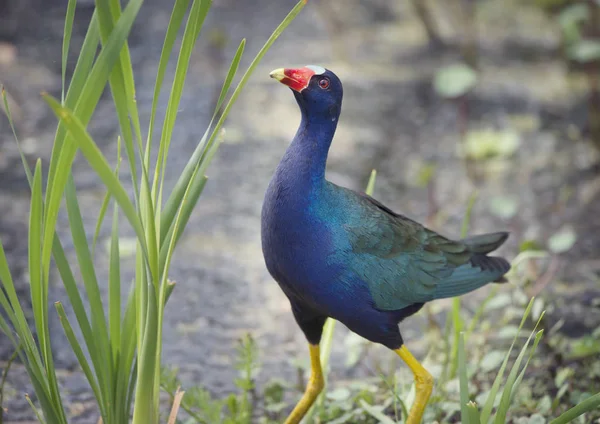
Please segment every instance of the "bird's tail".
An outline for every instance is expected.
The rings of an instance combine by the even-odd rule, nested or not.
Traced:
[[[495,250],[503,244],[507,240],[509,233],[507,232],[496,232],[487,234],[472,236],[461,240],[464,244],[468,246],[471,251],[476,254],[486,254],[491,252]]]
[[[485,255],[500,247],[508,237],[508,233],[503,232],[501,233],[493,233],[470,237],[461,241],[468,246],[473,253],[468,263],[456,268],[452,274],[442,282],[438,283],[434,296],[436,298],[444,298],[458,296],[470,292],[491,282],[507,282],[503,277],[510,268],[510,265],[507,260],[501,257],[495,257]]]

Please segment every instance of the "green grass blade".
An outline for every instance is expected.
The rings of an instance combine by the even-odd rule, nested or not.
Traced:
[[[479,424],[479,421],[471,422],[471,413],[468,405],[470,401],[469,396],[468,379],[466,362],[466,358],[464,336],[464,332],[459,333],[458,348],[458,371],[460,387],[460,396],[461,418],[463,424]]]
[[[587,412],[600,408],[600,392],[592,396],[591,396],[580,403],[559,416],[550,422],[550,424],[566,424],[570,423],[578,417],[582,415]]]
[[[171,194],[165,205],[165,209],[161,215],[161,221],[170,219],[172,220],[180,203],[187,186],[188,185],[197,163],[202,161],[205,154],[213,143],[225,121],[229,113],[231,108],[257,66],[275,41],[300,12],[306,4],[304,0],[300,0],[274,31],[250,64],[233,93],[206,143],[201,142],[186,165]],[[170,225],[163,225],[161,222],[161,233],[163,230],[166,236]]]
[[[120,264],[119,235],[119,213],[118,206],[116,203],[114,207],[110,254],[109,275],[109,317],[110,343],[112,347],[112,353],[113,365],[116,366],[121,345],[121,287]]]
[[[86,80],[80,93],[76,95],[77,100],[72,114],[78,117],[78,121],[84,127],[88,123],[105,86],[112,69],[119,56],[120,51],[130,31],[142,2],[138,0],[131,0],[125,10],[100,53]],[[61,118],[57,131],[51,159],[46,192],[45,213],[45,223],[42,252],[42,266],[44,277],[48,278],[53,237],[61,199],[77,148],[76,144],[66,138],[67,130]],[[66,105],[70,106],[70,101],[71,88],[67,94]],[[95,55],[95,50],[86,52],[87,55]]]
[[[526,308],[520,323],[517,333],[514,337],[510,347],[506,355],[499,371],[495,379],[485,404],[481,413],[481,423],[488,423],[489,419],[490,419],[496,396],[499,390],[510,355],[522,328],[531,310],[534,299],[533,297]]]
[[[164,172],[173,131],[176,120],[180,102],[183,92],[191,56],[193,50],[206,17],[210,8],[211,0],[193,0],[192,7],[186,25],[175,71],[175,75],[171,89],[163,126],[156,165],[152,192],[155,193],[158,186],[158,182],[160,179],[160,185],[157,203],[159,206],[162,202],[162,188],[164,180]]]
[[[103,199],[97,220],[93,238],[92,243],[92,256],[94,256],[97,243],[101,227],[103,223],[104,219],[111,197],[110,193],[111,192],[107,191]],[[121,139],[120,135],[117,139],[117,164],[115,167],[115,174],[118,179],[118,173],[120,168],[121,158]]]
[[[131,202],[125,190],[118,179],[114,174],[104,156],[92,139],[79,119],[67,108],[61,106],[52,96],[45,94],[44,99],[49,105],[57,117],[62,121],[88,161],[90,165],[96,172],[118,203],[142,244],[142,248],[147,258],[147,250],[145,242],[145,234],[135,208]]]
[[[121,333],[121,342],[117,372],[116,396],[115,397],[117,411],[116,416],[121,418],[121,422],[130,419],[131,399],[129,395],[129,389],[135,381],[135,366],[133,366],[137,341],[136,336],[136,310],[134,286],[132,284],[129,294],[123,317]]]
[[[47,384],[42,384],[46,381],[43,369],[42,360],[22,308],[19,301],[2,243],[0,243],[0,288],[3,288],[10,304],[7,307],[3,305],[7,314],[12,317],[11,321],[23,345],[23,349],[27,355],[27,357],[30,362],[32,371],[34,374],[33,378],[41,382],[40,384],[47,388]]]
[[[180,205],[180,201],[190,181],[195,181],[191,177],[199,163],[204,151],[206,141],[208,138],[212,124],[220,109],[234,77],[237,71],[245,46],[245,40],[242,40],[231,63],[211,120],[206,131],[179,178],[161,214],[160,225],[160,243],[163,244],[166,237],[172,233],[172,226],[178,209]],[[194,207],[197,201],[189,203],[188,207],[191,211]],[[195,187],[191,190],[198,191],[199,187]],[[195,184],[200,184],[199,180],[192,183]]]
[[[0,330],[8,337],[10,341],[13,346],[17,346],[20,344],[15,337],[11,328],[11,324],[14,327],[16,323],[14,312],[7,299],[3,291],[0,288],[0,306],[5,312],[8,317],[8,323],[2,314],[0,314]],[[1,408],[1,401],[0,406]],[[0,392],[1,395],[1,389]]]
[[[212,127],[212,124],[218,115],[221,109],[233,80],[238,70],[240,62],[244,52],[246,43],[246,39],[242,39],[235,53],[233,58],[227,75],[222,86],[221,91],[216,104],[213,115],[211,118],[210,123],[208,127]]]
[[[468,421],[463,421],[463,423],[470,422],[468,423],[475,424],[480,424],[480,414],[477,406],[475,402],[471,401],[469,401],[466,406],[466,408],[468,415]]]
[[[76,4],[76,0],[69,0],[68,2],[64,28],[63,35],[62,55],[62,59],[61,90],[61,103],[64,104],[65,100],[65,89],[66,71],[68,55],[75,12]]]
[[[56,302],[55,305],[62,327],[81,368],[89,383],[97,399],[102,399],[103,397],[93,372],[81,347],[66,315],[64,308],[60,302]],[[104,421],[108,422],[106,415],[102,415]]]
[[[157,349],[158,339],[157,335],[158,321],[157,299],[154,290],[148,290],[148,301],[145,333],[143,336],[143,343],[140,349],[137,368],[138,372],[137,381],[135,389],[135,397],[136,401],[134,405],[133,418],[133,424],[144,424],[157,422],[157,405],[154,401],[158,401],[155,391],[155,379],[158,378],[155,373],[157,361]]]
[[[63,103],[68,107],[73,108],[79,103],[90,108],[89,115],[90,117],[100,96],[106,80],[100,88],[96,85],[86,84],[93,68],[94,62],[99,41],[99,32],[96,12],[94,11],[72,76],[66,98]],[[48,187],[50,187],[55,174],[58,168],[59,161],[63,152],[63,146],[66,136],[66,132],[64,128],[59,125],[56,131],[54,143],[51,156],[48,177]],[[99,89],[100,93],[95,93],[97,98],[95,100],[91,95],[92,89]],[[49,199],[47,190],[46,197],[46,202]],[[96,82],[100,82],[98,77],[95,76]]]
[[[208,180],[207,176],[197,173],[194,181],[191,182],[191,186],[190,193],[188,197],[188,205],[195,205],[198,201],[201,194]],[[182,205],[181,211],[180,224],[178,227],[175,241],[178,242],[188,222],[194,207],[186,207],[187,205]],[[167,242],[162,244],[160,254],[160,268],[163,269],[167,261],[168,246]],[[170,240],[173,235],[174,226],[171,226],[170,231],[167,233],[166,240]]]
[[[145,154],[146,167],[149,167],[149,158],[154,130],[154,125],[158,103],[167,68],[172,51],[189,5],[190,0],[176,0],[173,8],[164,41],[159,61],[156,80],[155,84],[149,124]]]
[[[114,103],[129,163],[134,190],[135,198],[138,199],[137,184],[137,170],[132,123],[135,128],[139,128],[139,118],[135,101],[131,63],[127,41],[125,40],[120,51],[115,64],[110,73],[109,82]],[[102,42],[107,43],[115,27],[115,23],[121,15],[119,3],[112,0],[96,1],[96,10],[98,14],[99,26]],[[140,155],[141,153],[141,137],[137,137]],[[136,2],[142,4],[144,0],[131,0],[130,4]]]
[[[28,403],[32,409],[39,423],[45,424],[47,421],[44,420],[40,414],[38,410],[33,403],[29,395],[25,393],[25,397]]]
[[[61,243],[57,236],[55,236],[53,251],[53,255],[57,269],[64,286],[78,324],[84,339],[85,344],[96,373],[100,378],[104,378],[105,369],[105,365],[102,360],[101,349],[97,347],[97,339],[91,325],[82,299],[81,294]],[[101,396],[96,398],[101,416],[108,417],[108,400]],[[90,385],[95,384],[90,381]]]
[[[6,92],[3,86],[0,86],[0,89],[6,114],[13,136],[18,148],[21,159],[27,178],[30,188],[33,184],[33,176],[24,153],[22,149],[21,144],[17,135],[8,101]]]
[[[71,78],[64,103],[68,107],[74,108],[80,99],[80,95],[84,94],[84,90],[90,90],[90,88],[86,88],[88,77],[92,77],[91,72],[94,66],[94,62],[96,58],[96,53],[100,39],[97,16],[97,13],[94,11],[85,37],[78,58],[73,74]]]
[[[524,377],[526,371],[530,362],[536,351],[539,343],[543,335],[543,329],[534,334],[535,336],[532,348],[530,350],[528,358],[517,378],[512,389],[511,394],[510,402],[512,402],[519,386]]]
[[[42,270],[41,250],[43,226],[42,171],[39,158],[35,168],[31,198],[29,226],[29,237],[28,241],[29,249],[29,272],[32,306],[37,335],[48,383],[48,394],[51,400],[52,412],[44,409],[45,415],[50,414],[61,423],[66,423],[66,418],[61,399],[55,372],[50,340],[48,317],[48,280],[44,276]],[[47,420],[51,418],[46,415]]]
[[[508,412],[513,392],[516,388],[515,385],[518,375],[521,363],[531,340],[535,333],[540,322],[544,315],[544,313],[542,313],[534,329],[527,339],[520,352],[510,372],[505,385],[494,421],[495,424],[504,424],[506,421],[506,416]]]
[[[43,211],[42,204],[42,179],[41,160],[38,159],[35,168],[30,206],[29,235],[28,243],[29,249],[28,259],[29,263],[29,275],[32,307],[34,316],[36,330],[42,356],[46,362],[51,348],[50,343],[47,337],[48,332],[46,330],[48,327],[46,308],[47,294],[47,287],[44,286],[41,269],[41,236],[43,227],[42,222]]]
[[[19,334],[24,328],[28,328],[25,316],[19,302],[10,270],[2,243],[0,239],[0,288],[5,291],[0,290],[3,299],[6,298],[3,292],[6,292],[7,300],[1,304],[10,319],[11,323]]]
[[[109,336],[106,324],[106,319],[99,286],[87,240],[72,174],[70,174],[65,191],[66,203],[70,228],[80,271],[90,304],[91,322],[92,331],[94,335],[96,350],[98,348],[100,368],[97,372],[99,385],[103,395],[102,399],[109,400],[113,390],[111,378],[112,371]]]

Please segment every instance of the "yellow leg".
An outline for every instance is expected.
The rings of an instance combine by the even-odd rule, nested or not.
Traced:
[[[433,386],[433,378],[429,373],[415,358],[405,346],[403,346],[395,351],[410,368],[414,374],[416,390],[416,395],[415,400],[405,421],[405,424],[420,424],[424,410],[431,394]]]
[[[305,392],[302,397],[286,420],[284,424],[298,424],[305,415],[314,402],[324,386],[324,382],[320,359],[320,352],[319,345],[315,345],[309,344],[311,364],[311,375]]]

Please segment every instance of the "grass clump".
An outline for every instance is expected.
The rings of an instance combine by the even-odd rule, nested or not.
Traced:
[[[144,424],[159,422],[162,328],[165,305],[175,285],[168,277],[171,260],[180,237],[207,181],[205,173],[221,142],[223,125],[234,103],[257,65],[276,39],[305,5],[301,0],[275,30],[231,91],[245,47],[245,39],[241,41],[229,67],[209,125],[170,194],[164,191],[167,158],[192,53],[211,6],[211,0],[175,0],[158,65],[149,125],[146,131],[142,131],[135,90],[135,75],[127,42],[144,0],[131,0],[122,6],[120,0],[97,0],[73,74],[67,87],[66,68],[72,30],[77,8],[75,0],[70,0],[67,7],[62,54],[62,91],[59,99],[44,93],[44,100],[57,117],[58,123],[47,175],[43,176],[41,160],[32,171],[22,156],[31,191],[29,230],[29,278],[35,333],[31,330],[17,294],[3,247],[0,242],[0,309],[0,328],[12,343],[31,380],[37,399],[31,403],[40,421],[54,424],[67,423],[68,418],[55,368],[48,322],[50,312],[58,314],[66,336],[96,399],[100,417],[105,424],[130,422]],[[108,190],[99,212],[95,236],[91,242],[87,239],[71,167],[79,151]],[[105,87],[110,89],[119,126],[119,154],[111,164],[86,129]],[[102,301],[94,260],[94,252],[100,228],[109,210],[112,223],[109,259],[108,301]],[[127,297],[122,299],[119,238],[127,225],[136,233],[135,278]],[[54,229],[64,199],[68,214],[71,236],[83,285],[79,287],[72,266]],[[71,323],[63,304],[55,303],[55,312],[48,311],[48,287],[52,259],[56,265],[76,319]],[[157,104],[165,83],[167,65],[176,54],[176,67],[161,128],[157,127]],[[131,178],[133,196],[128,193],[120,177],[121,145]],[[3,89],[4,107],[16,137],[6,94]],[[183,30],[179,51],[175,51],[176,41]],[[169,422],[174,422],[180,394]],[[156,161],[151,160],[151,152],[158,150]],[[242,404],[240,411],[249,409]]]

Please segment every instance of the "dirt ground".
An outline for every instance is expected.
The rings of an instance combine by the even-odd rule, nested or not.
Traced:
[[[241,336],[250,331],[260,344],[263,369],[259,382],[273,377],[296,378],[292,360],[304,356],[305,342],[292,317],[286,299],[266,272],[260,248],[259,223],[263,192],[299,121],[298,109],[289,91],[267,78],[271,68],[318,63],[334,71],[344,82],[344,102],[340,124],[330,155],[328,178],[355,189],[363,189],[373,168],[379,171],[374,197],[407,215],[424,222],[435,205],[441,211],[429,223],[447,235],[457,236],[470,194],[477,188],[479,195],[473,211],[472,233],[508,229],[513,233],[502,253],[513,259],[524,240],[536,240],[542,245],[561,228],[571,224],[578,236],[574,247],[557,259],[551,277],[539,290],[549,306],[548,324],[564,319],[563,333],[575,337],[597,327],[600,321],[598,300],[600,267],[600,175],[594,169],[600,156],[585,137],[586,95],[583,77],[570,72],[559,55],[560,39],[555,22],[533,7],[522,6],[516,1],[485,1],[479,14],[479,82],[470,96],[469,129],[516,133],[520,143],[514,155],[480,164],[471,178],[456,150],[460,139],[457,103],[440,99],[431,85],[436,70],[460,59],[455,45],[462,34],[454,17],[440,14],[441,27],[450,47],[431,46],[417,17],[406,2],[352,0],[352,7],[342,7],[341,0],[325,6],[324,1],[311,3],[270,51],[251,80],[227,123],[226,141],[209,170],[209,183],[184,235],[172,267],[172,278],[179,283],[167,307],[164,360],[179,366],[185,383],[201,383],[217,394],[234,389],[234,347]],[[257,0],[253,2],[215,1],[193,58],[170,155],[171,185],[203,134],[228,61],[242,37],[248,37],[244,67],[295,1]],[[20,17],[28,22],[0,43],[0,81],[11,95],[19,134],[30,159],[49,158],[56,121],[38,95],[43,90],[56,94],[60,89],[60,52],[65,3],[54,0],[42,9],[33,8]],[[28,298],[26,274],[28,191],[19,158],[6,119],[0,113],[0,235],[21,290],[24,304]],[[147,0],[130,42],[142,119],[148,119],[155,72],[172,2]],[[93,400],[56,318],[52,324],[55,350],[73,423],[95,423]],[[103,192],[93,171],[79,158],[73,168],[86,224],[92,233]],[[33,418],[22,393],[32,391],[23,368],[16,365],[8,377],[6,422],[24,422]],[[89,128],[109,158],[115,158],[117,127],[109,96],[106,92]],[[345,329],[338,326],[333,354],[333,378],[349,375],[343,364]],[[416,182],[424,164],[435,164],[433,195]],[[407,342],[420,347],[421,319],[401,325]],[[81,43],[91,9],[81,8],[77,15],[73,44]],[[500,217],[492,205],[499,199],[510,198],[518,210],[509,219]],[[74,258],[66,217],[60,217],[58,233]],[[7,340],[0,337],[0,368],[12,352]],[[57,276],[49,299],[67,301]],[[100,281],[107,279],[106,252],[99,249]],[[465,297],[467,305],[477,303],[486,290]],[[223,47],[209,42],[224,35],[228,43]],[[125,257],[123,271],[134,261]]]

